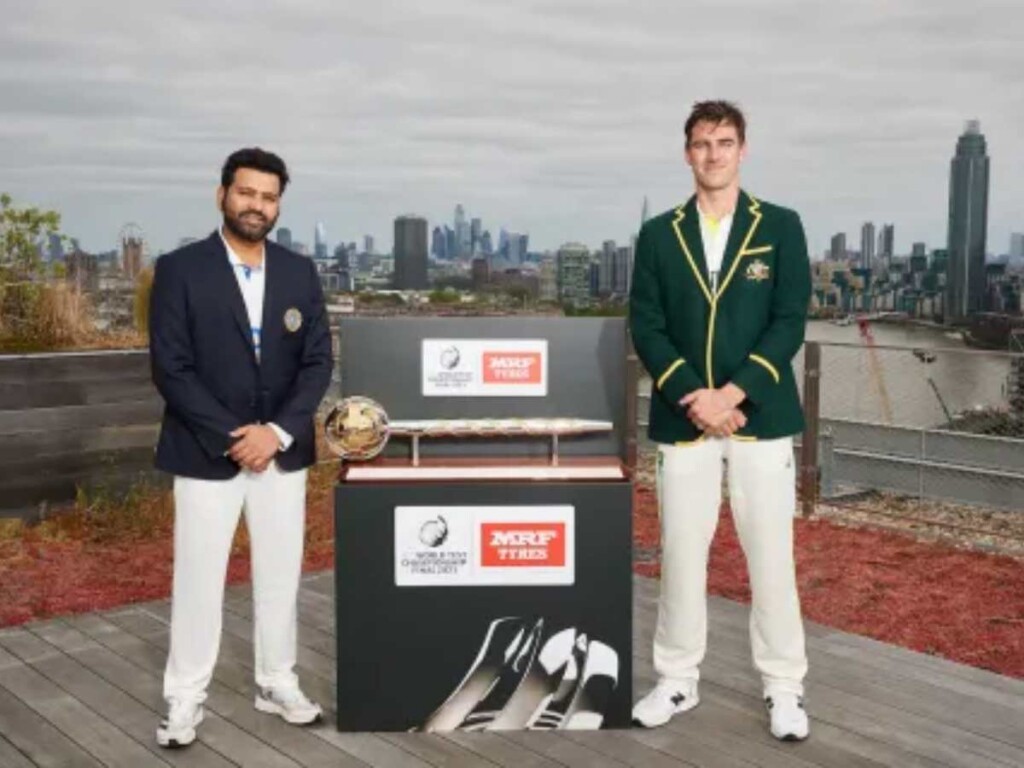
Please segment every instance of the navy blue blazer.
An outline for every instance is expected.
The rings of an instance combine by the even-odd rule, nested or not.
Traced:
[[[231,431],[245,424],[275,422],[295,439],[290,447],[275,457],[281,471],[296,471],[315,462],[314,416],[330,381],[333,364],[330,331],[320,281],[313,261],[267,240],[265,254],[266,281],[259,362],[256,358],[247,311],[222,239],[216,230],[210,237],[157,258],[150,307],[150,354],[153,381],[166,403],[154,466],[175,475],[205,479],[228,479],[240,472],[240,466],[225,454],[233,442]],[[287,312],[293,320],[289,329],[284,320]],[[302,318],[296,329],[293,310]]]

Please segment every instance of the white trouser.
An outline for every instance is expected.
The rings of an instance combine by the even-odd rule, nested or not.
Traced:
[[[786,691],[802,695],[807,665],[793,554],[793,521],[796,505],[792,438],[753,441],[713,438],[682,446],[660,445],[658,456],[658,483],[662,544],[661,590],[654,644],[654,668],[662,678],[697,680],[707,641],[707,604],[706,591],[708,554],[719,516],[723,459],[727,462],[730,504],[739,539],[746,558],[752,593],[749,629],[754,665],[761,674],[765,693]]]
[[[297,597],[302,564],[307,470],[282,473],[273,461],[261,475],[244,470],[230,480],[214,481],[180,477],[174,479],[175,518],[174,533],[174,567],[170,648],[164,676],[164,697],[203,700],[213,672],[219,649],[225,580],[230,550],[240,513],[244,508],[250,540],[253,584],[255,680],[260,687],[288,687],[296,685]]]

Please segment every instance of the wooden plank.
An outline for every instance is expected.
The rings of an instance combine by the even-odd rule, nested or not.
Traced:
[[[625,764],[612,756],[604,755],[592,749],[584,743],[566,739],[561,732],[551,732],[503,731],[499,734],[504,738],[532,751],[543,755],[571,768],[622,768]]]
[[[34,710],[103,764],[111,767],[142,768],[166,766],[167,764],[134,740],[29,666],[24,665],[19,668],[8,668],[0,672],[0,684],[29,707]],[[0,633],[0,660],[11,653],[9,648],[17,646],[18,630],[5,630]]]
[[[431,765],[446,768],[489,768],[496,764],[471,752],[438,734],[424,733],[411,734],[403,733],[380,733],[382,739]]]
[[[497,765],[509,768],[552,768],[560,763],[516,744],[493,733],[470,733],[453,731],[445,734],[446,738],[467,750]]]
[[[155,470],[152,466],[152,453],[146,453],[122,463],[112,470],[101,469],[89,472],[52,472],[40,475],[35,472],[8,482],[0,478],[0,517],[18,517],[31,521],[38,521],[40,505],[45,505],[49,510],[75,500],[78,487],[85,488],[87,493],[94,493],[101,489],[104,493],[122,493],[133,487],[144,485],[160,487],[168,482],[168,476]]]
[[[32,765],[49,768],[97,768],[102,764],[68,738],[59,730],[6,689],[0,681],[0,731],[16,750],[30,760]]]
[[[254,689],[250,674],[236,688],[226,684],[224,670],[232,663],[222,655],[209,689],[206,707],[239,729],[247,738],[240,743],[216,748],[244,765],[307,766],[335,766],[350,767],[363,766],[362,762],[333,745],[322,735],[334,729],[327,723],[303,728],[287,724],[278,717],[256,712],[251,701]],[[166,638],[143,638],[126,631],[119,625],[127,623],[125,614],[111,616],[116,631],[105,630],[95,638],[113,648],[112,639],[116,636],[116,652],[157,675],[162,670],[166,652]],[[207,740],[204,725],[199,737]]]
[[[43,647],[34,651],[42,660],[32,664],[35,669],[66,690],[171,765],[203,766],[209,768],[227,768],[236,764],[213,750],[200,740],[194,743],[187,751],[162,749],[155,744],[155,731],[158,721],[163,715],[162,707],[153,708],[154,702],[160,701],[155,678],[143,698],[136,698],[94,667],[96,656],[100,659],[99,666],[109,668],[109,651],[58,620],[31,625],[31,635],[46,647],[61,651],[60,656],[48,657]],[[101,662],[106,656],[108,665]],[[29,647],[23,643],[22,647],[29,651]],[[208,724],[204,722],[204,730],[208,730]]]
[[[122,376],[151,376],[148,350],[111,350],[105,351],[70,353],[47,353],[28,355],[0,355],[0,382],[49,381],[76,381],[84,379],[112,379]]]
[[[148,371],[137,374],[133,373],[121,376],[105,374],[101,376],[71,380],[42,380],[0,381],[0,410],[17,410],[74,405],[94,405],[159,397]]]
[[[160,421],[163,410],[163,402],[157,398],[144,399],[110,404],[40,408],[24,410],[0,410],[0,437],[34,431],[85,430],[106,426],[115,426],[137,424],[152,424]]]
[[[9,466],[9,462],[23,461],[29,457],[38,459],[49,456],[66,456],[70,454],[90,453],[94,454],[127,449],[148,449],[151,457],[159,432],[159,423],[112,427],[100,427],[89,430],[60,430],[49,432],[30,432],[8,436],[0,445],[0,461]]]
[[[565,731],[563,737],[592,748],[603,754],[610,756],[627,765],[643,766],[647,768],[677,768],[681,766],[693,766],[693,764],[650,747],[634,737],[634,729],[586,731]]]
[[[689,737],[668,728],[657,728],[653,729],[636,729],[632,737],[650,747],[702,768],[745,768],[756,764],[723,753]]]
[[[92,614],[68,620],[75,625],[93,634],[88,637],[96,640],[101,650],[85,650],[79,652],[84,661],[99,673],[137,698],[147,702],[152,709],[155,725],[164,707],[162,696],[162,674],[164,654],[138,638],[121,631],[118,627]],[[242,765],[265,765],[280,768],[293,768],[295,764],[262,741],[221,715],[216,709],[207,706],[205,719],[198,733],[198,742]]]
[[[7,768],[34,768],[34,764],[30,761],[26,755],[19,750],[9,741],[2,735],[0,735],[0,766]]]
[[[816,640],[809,640],[810,680],[815,683],[826,683],[832,688],[853,694],[870,701],[876,701],[924,720],[958,729],[962,738],[973,744],[980,754],[995,757],[999,755],[1024,762],[1024,753],[1018,749],[1024,742],[1024,730],[1019,725],[1019,715],[1003,706],[985,700],[966,697],[963,692],[954,691],[889,670],[877,670],[869,666],[855,665],[822,649]],[[709,634],[709,653],[727,653],[734,657],[749,654],[749,642],[714,626]],[[642,643],[638,643],[637,657],[650,657]],[[1010,750],[991,741],[1004,742]],[[973,740],[972,735],[984,737],[982,741]]]

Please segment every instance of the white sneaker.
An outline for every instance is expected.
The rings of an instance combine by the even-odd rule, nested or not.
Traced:
[[[264,688],[260,690],[255,699],[255,708],[261,712],[280,715],[287,723],[299,725],[311,724],[321,719],[322,715],[321,707],[307,698],[297,686],[293,688],[276,689]]]
[[[193,700],[170,699],[167,717],[161,721],[156,733],[156,739],[159,746],[167,748],[177,748],[186,746],[192,743],[196,737],[196,728],[204,719],[204,709],[200,702]]]
[[[770,729],[773,736],[781,741],[801,741],[807,738],[809,734],[809,721],[803,703],[802,697],[792,693],[779,692],[765,697],[765,701],[770,717]]]
[[[696,680],[674,680],[662,678],[650,692],[633,707],[632,716],[634,722],[645,727],[656,727],[667,723],[673,715],[693,709],[699,702]]]

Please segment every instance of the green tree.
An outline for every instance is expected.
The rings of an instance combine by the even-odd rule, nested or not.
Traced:
[[[47,275],[41,256],[41,244],[47,243],[50,237],[59,233],[60,213],[32,207],[18,208],[9,194],[0,194],[0,340],[4,347],[46,347],[59,343],[63,334],[58,321],[63,309],[56,306],[53,292],[47,284]]]

